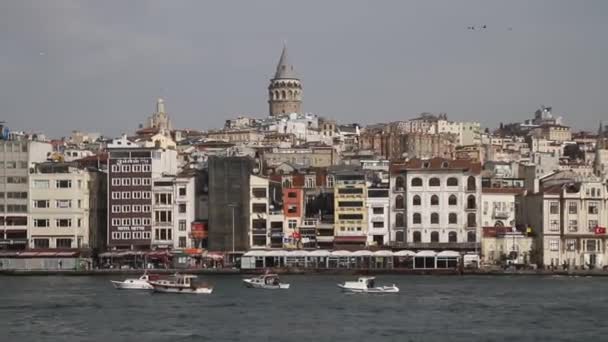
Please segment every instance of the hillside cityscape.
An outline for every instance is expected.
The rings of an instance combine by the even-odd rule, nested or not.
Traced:
[[[530,108],[530,118],[522,122],[503,122],[497,127],[482,128],[479,122],[451,121],[447,113],[419,113],[400,121],[361,125],[305,112],[304,107],[305,84],[284,46],[267,88],[268,115],[228,117],[222,129],[199,130],[172,126],[171,99],[158,98],[149,117],[142,113],[140,127],[125,127],[122,136],[111,137],[75,130],[69,137],[57,138],[2,122],[0,146],[0,270],[77,270],[131,268],[208,268],[239,267],[245,269],[284,267],[323,269],[357,268],[374,269],[454,269],[458,267],[487,268],[602,269],[608,266],[606,227],[608,223],[608,127],[599,122],[597,132],[575,130],[576,113],[561,116],[557,107]]]

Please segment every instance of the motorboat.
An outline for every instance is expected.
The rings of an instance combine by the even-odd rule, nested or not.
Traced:
[[[243,279],[243,281],[247,287],[251,288],[274,289],[289,289],[290,284],[285,283],[281,283],[278,275],[274,274],[264,274],[264,275],[247,279]]]
[[[149,282],[155,292],[166,293],[193,294],[211,294],[214,288],[205,284],[199,284],[195,281],[198,277],[196,275],[180,274],[176,274],[166,279],[161,279]]]
[[[398,293],[399,289],[396,285],[386,286],[375,286],[375,277],[361,277],[356,281],[347,281],[343,284],[337,284],[341,289],[346,292],[359,293],[370,293],[374,294],[379,293]]]
[[[152,290],[153,286],[149,282],[149,281],[158,279],[158,276],[154,275],[150,275],[145,273],[138,278],[129,278],[122,281],[117,281],[111,280],[111,282],[116,289],[135,290]]]

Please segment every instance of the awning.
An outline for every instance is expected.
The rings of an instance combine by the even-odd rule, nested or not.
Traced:
[[[371,256],[374,254],[371,251],[367,250],[357,250],[359,251],[354,251],[352,254],[352,256]]]
[[[352,256],[352,252],[344,250],[336,250],[338,251],[333,251],[331,252],[331,256],[339,256],[337,257],[344,256]]]
[[[337,243],[365,243],[367,239],[367,237],[363,236],[335,236],[334,238],[334,242]]]
[[[393,252],[389,250],[379,250],[373,253],[374,256],[383,257],[391,257],[393,256]]]
[[[447,250],[447,251],[438,252],[437,257],[460,257],[460,253],[455,251],[451,251]]]
[[[401,251],[394,252],[393,256],[415,256],[416,254],[415,252],[407,250],[399,250]]]
[[[415,256],[418,257],[434,257],[438,254],[436,252],[429,250],[425,250],[417,252]]]

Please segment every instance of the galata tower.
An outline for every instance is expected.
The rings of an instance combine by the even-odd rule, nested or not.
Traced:
[[[301,83],[294,70],[293,65],[289,62],[286,45],[284,46],[276,70],[274,77],[270,81],[268,88],[269,115],[274,116],[293,113],[301,113],[302,97],[302,88]]]

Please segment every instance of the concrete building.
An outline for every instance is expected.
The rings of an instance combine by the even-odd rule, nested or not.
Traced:
[[[0,140],[0,184],[1,188],[0,193],[0,249],[24,249],[29,246],[28,233],[28,204],[30,200],[29,194],[29,171],[35,163],[45,161],[47,154],[53,150],[51,144],[42,142],[23,140]]]
[[[549,141],[561,142],[570,141],[572,140],[572,136],[571,132],[570,127],[562,125],[552,124],[544,124],[531,130],[531,135],[538,138],[545,139]]]
[[[30,216],[28,233],[29,247],[37,249],[66,249],[101,250],[105,244],[106,215],[105,208],[105,176],[97,172],[78,168],[68,163],[53,163],[37,164],[30,176]]]
[[[312,147],[290,148],[286,149],[280,148],[274,148],[270,151],[264,152],[262,157],[265,165],[271,167],[276,167],[283,163],[287,163],[304,167],[321,168],[339,164],[339,155],[332,146],[313,146]]]
[[[482,263],[489,265],[493,265],[498,264],[502,265],[517,264],[528,264],[532,262],[533,251],[534,247],[534,238],[526,235],[526,233],[517,231],[510,227],[484,227],[481,245]]]
[[[365,247],[368,239],[368,225],[367,188],[365,175],[362,171],[352,170],[341,170],[334,173],[335,180],[334,187],[334,246],[347,245],[353,247]]]
[[[483,227],[515,227],[516,221],[516,197],[524,192],[525,188],[508,188],[482,187],[482,211],[481,222]]]
[[[269,115],[274,116],[293,113],[302,113],[302,85],[295,71],[293,66],[289,60],[286,46],[284,46],[276,70],[274,77],[270,81],[268,88]]]
[[[152,210],[153,200],[152,192],[153,180],[166,175],[175,175],[177,171],[177,152],[173,150],[160,150],[138,147],[124,137],[116,139],[107,145],[108,151],[107,163],[108,167],[108,215],[107,244],[109,248],[132,249],[149,249],[152,241],[153,226],[153,218],[155,226],[162,223],[164,225],[172,224],[172,219],[165,211],[163,215]]]
[[[391,171],[391,240],[395,246],[410,248],[476,250],[480,241],[481,231],[481,164],[465,160],[452,160],[436,158],[428,160],[413,159],[403,164],[394,164]]]
[[[254,175],[250,175],[250,213],[251,211],[249,226],[249,245],[253,248],[283,248],[284,226],[284,220],[282,200],[283,194],[280,183],[271,180],[267,178]],[[296,246],[298,241],[293,242]]]
[[[209,229],[208,248],[213,251],[236,252],[242,252],[249,249],[250,205],[250,178],[253,168],[253,159],[246,157],[221,157],[211,156],[209,160]]]
[[[522,198],[523,210],[521,217],[522,223],[530,227],[538,236],[535,247],[537,254],[537,262],[546,267],[559,267],[564,266],[582,268],[601,268],[608,265],[608,260],[606,230],[608,223],[608,192],[605,184],[596,179],[572,180],[550,185],[542,184],[539,192],[530,194]]]
[[[367,190],[367,202],[366,202],[368,213],[367,212],[368,224],[367,245],[372,246],[382,246],[389,243],[390,239],[389,222],[390,217],[389,212],[390,204],[388,183],[384,186],[370,186]]]

